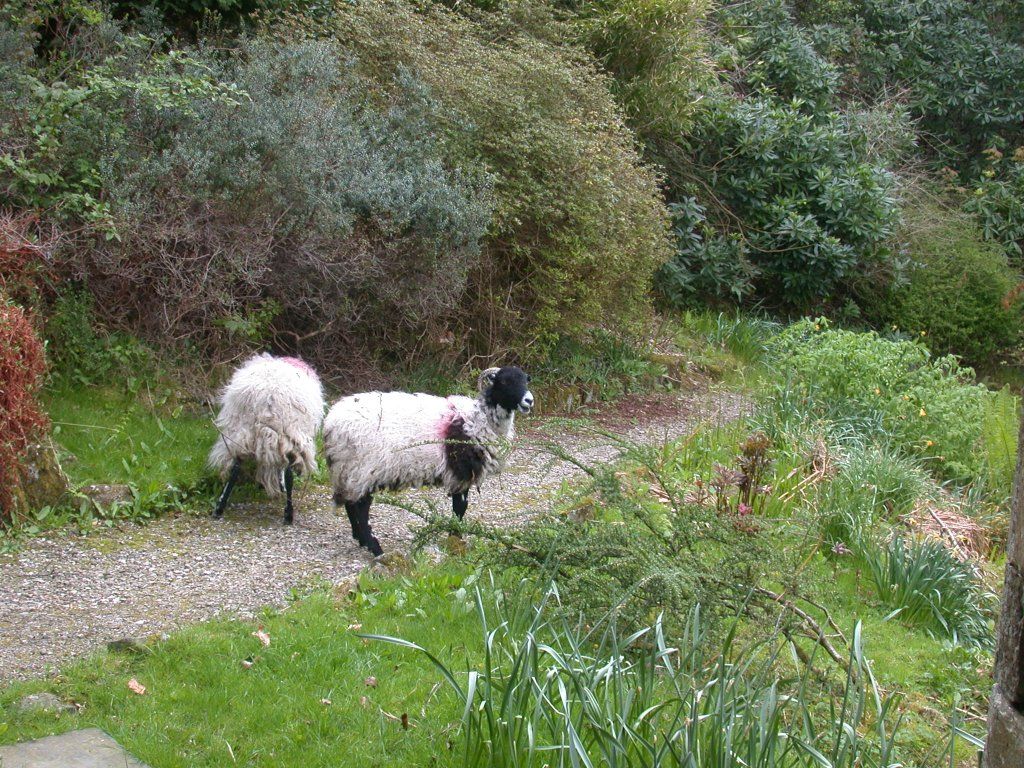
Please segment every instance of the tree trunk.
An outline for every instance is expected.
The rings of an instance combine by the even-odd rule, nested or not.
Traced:
[[[984,768],[1022,768],[1024,764],[1024,419],[1022,419],[1008,542],[1008,555],[1000,620],[998,625],[994,684],[988,719],[988,735],[983,763]]]

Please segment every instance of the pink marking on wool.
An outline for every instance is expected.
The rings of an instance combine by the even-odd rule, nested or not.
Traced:
[[[457,409],[454,403],[450,399],[447,400],[448,408],[444,415],[440,419],[436,428],[436,434],[438,439],[443,442],[449,439],[449,435],[452,422],[457,417],[458,413]]]
[[[315,378],[316,378],[316,372],[307,362],[295,357],[281,357],[280,360],[285,363]]]

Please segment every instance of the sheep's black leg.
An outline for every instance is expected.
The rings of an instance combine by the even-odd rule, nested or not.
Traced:
[[[286,505],[284,511],[284,525],[291,525],[293,522],[292,491],[293,487],[293,471],[290,464],[286,469],[284,475],[284,485],[286,496]]]
[[[369,520],[369,512],[373,497],[372,494],[367,494],[357,501],[355,505],[356,509],[358,527],[360,535],[359,540],[361,545],[365,547],[375,556],[381,555],[383,551],[377,538],[373,536],[371,526]]]
[[[460,522],[462,520],[468,507],[468,492],[452,494],[452,502],[453,512]]]
[[[235,459],[231,467],[226,484],[218,500],[217,505],[213,513],[213,517],[217,518],[221,517],[227,505],[228,500],[240,473],[241,463],[241,459]]]
[[[358,543],[362,544],[362,541],[359,528],[359,522],[358,503],[349,502],[345,502],[346,511],[349,519],[352,530],[352,536]]]

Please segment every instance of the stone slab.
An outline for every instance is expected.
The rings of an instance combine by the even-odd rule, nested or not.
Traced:
[[[0,746],[0,768],[147,768],[143,763],[132,757],[101,729],[89,728],[12,745]]]

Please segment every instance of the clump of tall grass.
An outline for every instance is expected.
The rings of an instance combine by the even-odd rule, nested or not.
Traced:
[[[899,718],[893,711],[894,699],[881,693],[863,656],[863,641],[859,624],[854,628],[849,672],[840,695],[828,694],[809,674],[783,680],[777,671],[791,658],[802,669],[795,652],[781,636],[741,647],[734,623],[719,644],[712,644],[703,632],[699,606],[693,609],[677,642],[669,642],[661,620],[623,637],[610,620],[589,629],[569,620],[561,607],[556,586],[537,596],[531,590],[510,595],[498,590],[493,606],[486,606],[479,590],[476,602],[484,648],[481,664],[459,675],[425,648],[393,636],[367,636],[423,652],[455,692],[463,707],[461,741],[462,765],[491,767],[592,766],[660,768],[670,766],[789,768],[893,768],[900,764],[894,751]],[[828,696],[828,704],[813,701],[817,695]]]
[[[906,623],[922,627],[932,636],[947,638],[957,644],[992,649],[993,633],[986,606],[986,597],[971,566],[954,558],[942,544],[933,540],[906,541],[900,537],[895,537],[882,547],[863,546],[861,552],[880,600],[894,609],[889,617],[898,617]]]
[[[752,363],[760,361],[766,352],[769,341],[773,334],[778,332],[780,326],[771,320],[737,311],[732,313],[700,311],[687,311],[681,314],[680,321],[685,331],[702,339],[712,346],[727,351],[743,361]]]
[[[910,512],[918,499],[935,489],[935,484],[918,463],[897,451],[892,446],[850,440],[837,459],[835,473],[831,479],[821,484],[816,497],[817,518],[824,544],[830,547],[838,542],[851,547],[870,537],[870,533],[884,520],[894,520]]]

